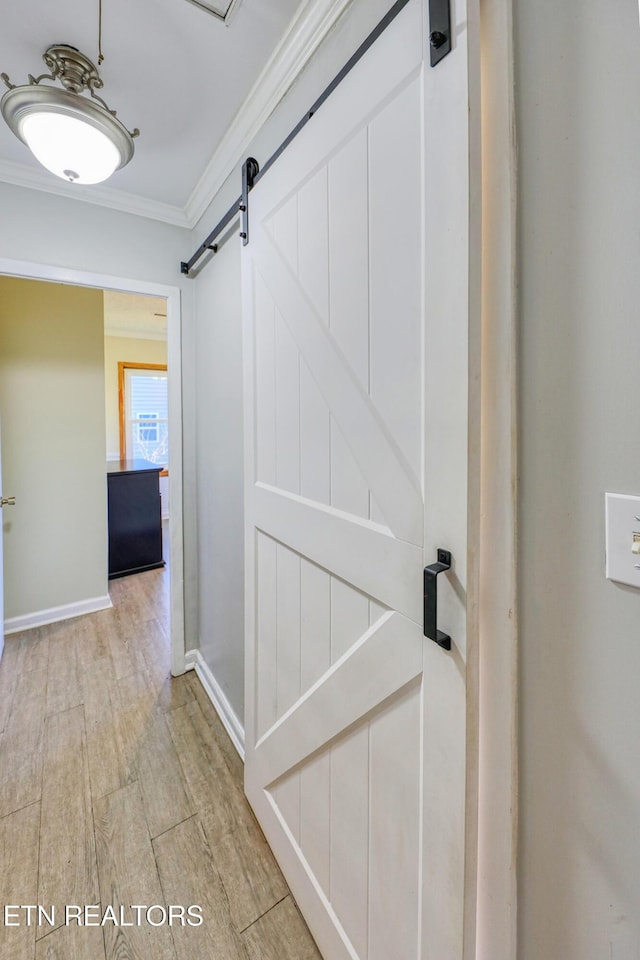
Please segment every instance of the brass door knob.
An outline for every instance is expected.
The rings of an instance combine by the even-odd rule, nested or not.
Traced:
[[[1,497],[0,500],[0,507],[11,506],[15,505],[16,501],[15,495],[7,498]]]

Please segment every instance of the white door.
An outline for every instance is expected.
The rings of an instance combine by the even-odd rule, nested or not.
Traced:
[[[456,2],[455,49],[436,69],[429,67],[426,10],[420,0],[411,0],[250,194],[250,242],[243,255],[246,374],[246,517],[247,599],[246,793],[326,960],[460,960],[473,955],[475,630],[472,624],[475,503],[475,437],[470,438],[468,414],[476,415],[476,317],[469,253],[473,238],[469,175],[471,153],[467,5]],[[440,628],[453,635],[450,653],[423,636],[423,566],[435,561],[438,546],[453,552],[453,570],[439,577]]]

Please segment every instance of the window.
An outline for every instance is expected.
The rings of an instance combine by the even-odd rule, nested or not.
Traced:
[[[166,365],[143,364],[119,362],[120,435],[120,454],[122,459],[143,459],[167,468],[168,460],[168,394]]]
[[[137,425],[138,441],[148,443],[157,443],[159,435],[158,422],[159,417],[158,413],[144,413],[140,412],[137,417]]]

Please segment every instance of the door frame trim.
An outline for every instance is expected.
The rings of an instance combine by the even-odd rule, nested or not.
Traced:
[[[174,677],[185,672],[184,574],[183,470],[182,405],[182,381],[181,292],[180,287],[47,264],[0,257],[0,275],[166,298],[167,305],[167,357],[169,388],[169,428],[172,439],[169,458],[169,492],[171,507],[170,534],[170,580],[171,672]]]
[[[517,318],[517,155],[514,74],[513,14],[511,0],[480,0],[482,172],[482,229],[481,494],[479,629],[478,877],[475,960],[515,960],[517,954],[518,728],[517,507],[518,491]]]

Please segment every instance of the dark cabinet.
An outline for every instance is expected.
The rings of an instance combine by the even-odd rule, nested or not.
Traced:
[[[143,460],[107,462],[108,511],[109,579],[164,566],[162,555],[162,530],[159,476],[161,468]]]

